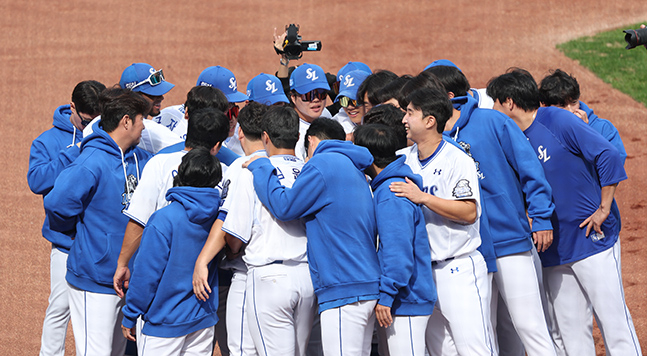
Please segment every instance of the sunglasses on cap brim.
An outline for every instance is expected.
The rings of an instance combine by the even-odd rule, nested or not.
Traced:
[[[136,88],[139,86],[146,84],[150,84],[151,86],[155,86],[161,83],[165,80],[164,77],[163,72],[160,68],[160,70],[154,72],[149,75],[149,77],[136,84],[132,87],[131,86],[131,90]]]

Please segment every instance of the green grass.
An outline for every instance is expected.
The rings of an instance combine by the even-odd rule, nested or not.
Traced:
[[[641,23],[647,24],[647,20],[637,24],[630,25],[614,30],[602,33],[589,37],[584,37],[558,45],[557,48],[567,56],[575,60],[592,71],[605,82],[610,84],[615,88],[627,94],[647,106],[647,50],[641,46],[626,51],[623,29],[638,29]]]

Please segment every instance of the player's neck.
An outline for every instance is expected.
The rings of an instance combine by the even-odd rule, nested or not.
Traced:
[[[533,110],[525,112],[527,111],[522,112],[514,117],[513,118],[514,122],[515,121],[522,131],[524,131],[529,127],[531,126],[534,121],[536,117],[537,113],[538,110]]]
[[[293,149],[277,148],[273,146],[269,147],[266,147],[266,151],[268,156],[269,157],[277,155],[288,155],[295,156],[295,150]]]
[[[434,133],[419,142],[417,142],[418,154],[419,159],[425,159],[431,156],[436,150],[439,145],[443,139],[441,134],[436,134]]]
[[[264,148],[263,144],[261,140],[252,141],[245,139],[246,140],[241,140],[241,145],[245,154],[246,155],[250,155],[255,152],[260,150],[264,150]]]
[[[453,109],[453,111],[452,115],[446,123],[445,126],[444,130],[447,131],[449,131],[453,129],[453,127],[460,117],[460,111],[456,109]]]

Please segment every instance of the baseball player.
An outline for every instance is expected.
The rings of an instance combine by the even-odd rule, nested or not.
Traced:
[[[422,176],[424,186],[422,190],[411,180],[390,183],[390,188],[397,196],[405,196],[414,203],[422,204],[431,251],[433,277],[437,287],[438,299],[427,329],[426,345],[430,355],[441,355],[442,342],[434,342],[430,340],[441,340],[448,329],[459,355],[496,355],[490,320],[490,308],[487,297],[490,292],[486,262],[477,248],[481,243],[479,232],[479,218],[481,214],[480,191],[477,172],[472,160],[459,148],[443,139],[443,133],[446,122],[452,116],[452,106],[445,92],[440,89],[418,89],[407,96],[408,106],[403,122],[407,130],[407,135],[415,144],[398,152],[406,157],[405,161],[412,171]]]
[[[365,113],[364,106],[357,104],[357,89],[370,73],[363,70],[355,70],[346,73],[340,85],[340,93],[335,97],[335,102],[339,102],[341,106],[341,109],[332,119],[340,123],[346,132],[347,140],[351,140],[353,130],[356,126],[362,124]]]
[[[196,261],[193,280],[194,292],[198,299],[206,301],[212,291],[208,283],[209,270],[208,265],[216,256],[225,245],[225,232],[223,228],[225,222],[229,219],[237,220],[237,216],[228,214],[230,207],[237,199],[231,192],[239,192],[238,186],[242,170],[242,163],[251,157],[257,155],[266,156],[261,137],[262,132],[261,123],[262,118],[268,107],[259,103],[251,102],[242,109],[238,118],[239,128],[238,136],[242,147],[249,156],[244,156],[233,162],[223,177],[222,201],[218,218],[212,227],[206,243]],[[233,272],[231,283],[227,299],[226,315],[227,331],[227,343],[230,355],[257,355],[251,335],[245,308],[247,272],[247,267],[241,257],[239,251],[234,251],[228,246],[228,253],[231,258],[221,265],[221,269],[227,269]]]
[[[261,73],[250,80],[247,86],[247,94],[249,98],[249,101],[252,101],[269,106],[274,105],[284,105],[289,104],[289,100],[282,89],[282,85],[280,81],[276,76],[263,73]]]
[[[170,130],[178,135],[185,141],[186,137],[189,116],[188,113],[191,109],[196,110],[208,107],[212,107],[220,110],[226,112],[229,104],[227,99],[221,91],[215,88],[206,86],[195,86],[187,94],[187,98],[184,104],[176,105],[164,108],[159,115],[153,118],[152,120],[166,127]]]
[[[229,69],[219,66],[213,66],[207,68],[200,73],[196,86],[207,86],[214,87],[222,91],[225,95],[229,103],[226,113],[230,121],[230,128],[229,137],[222,145],[240,156],[244,156],[244,152],[236,135],[238,130],[236,124],[239,111],[238,103],[243,102],[249,99],[247,95],[238,91],[237,80],[233,73]]]
[[[122,332],[127,339],[136,341],[132,335],[138,316],[144,319],[143,335],[137,339],[140,349],[140,355],[154,354],[175,355],[195,354],[210,355],[213,350],[214,326],[218,320],[217,314],[218,298],[214,298],[204,303],[194,298],[191,284],[192,264],[202,248],[218,212],[219,194],[214,188],[222,177],[220,162],[205,148],[196,148],[184,155],[174,180],[174,187],[168,190],[167,194],[170,204],[152,215],[144,231],[139,253],[135,260],[133,276],[123,310]],[[217,272],[210,276],[211,285],[217,285]]]
[[[254,191],[253,176],[249,170],[242,170],[235,185],[227,192],[232,199],[227,215],[236,218],[226,219],[222,228],[227,234],[227,242],[232,250],[237,251],[246,243],[243,259],[248,267],[246,296],[247,321],[258,355],[299,355],[304,356],[317,305],[307,263],[305,226],[302,220],[283,222],[276,220],[260,202]],[[270,160],[277,169],[279,180],[289,188],[300,173],[303,162],[294,156],[294,146],[298,139],[298,116],[292,108],[272,107],[263,117],[263,128],[262,141]]]
[[[159,110],[163,96],[175,86],[165,80],[162,70],[156,70],[148,64],[144,63],[135,63],[123,70],[120,82],[120,87],[124,89],[128,89],[141,94],[148,101],[152,108],[149,112],[145,114],[145,118],[150,118],[149,115],[159,115]],[[151,153],[155,154],[164,148],[182,141],[182,139],[165,127],[152,120],[144,120],[145,131],[143,130],[138,146],[143,149]],[[87,137],[93,132],[94,124],[101,119],[97,117],[84,129],[83,136]]]
[[[523,131],[536,153],[554,192],[555,212],[551,217],[556,227],[555,242],[540,255],[544,269],[545,284],[567,354],[574,355],[595,355],[595,348],[590,342],[591,319],[583,323],[580,317],[587,307],[586,303],[572,303],[583,300],[582,295],[590,301],[605,342],[607,352],[611,355],[642,355],[631,317],[625,302],[620,270],[619,217],[616,210],[611,209],[617,184],[626,178],[620,155],[615,147],[573,114],[555,107],[539,107],[539,92],[535,81],[527,71],[515,69],[490,81],[487,93],[496,100],[494,108],[510,116]],[[575,281],[580,287],[580,296],[564,293],[563,284]],[[572,292],[574,288],[565,288]]]
[[[53,187],[56,179],[61,172],[79,156],[83,128],[95,117],[99,115],[99,95],[106,87],[101,83],[91,80],[78,83],[73,90],[71,104],[59,106],[55,111],[53,118],[53,127],[38,136],[32,143],[30,151],[29,169],[27,175],[27,179],[30,189],[36,194],[46,196]],[[40,356],[58,355],[62,356],[65,351],[65,339],[70,315],[67,288],[65,278],[67,257],[74,237],[52,231],[46,217],[42,230],[43,237],[51,242],[50,267],[50,293],[48,306],[43,324]]]
[[[285,221],[306,218],[308,260],[312,281],[319,304],[323,350],[325,355],[340,355],[344,354],[369,355],[375,316],[373,311],[379,295],[379,266],[375,249],[375,217],[371,194],[363,172],[372,162],[372,157],[366,148],[353,145],[330,137],[344,138],[343,128],[331,119],[320,118],[313,121],[306,134],[307,150],[309,159],[290,189],[280,185],[278,173],[268,159],[256,159],[246,163],[254,175],[254,187],[260,200],[278,220]]]
[[[393,72],[386,70],[380,70],[373,73],[366,78],[359,87],[357,93],[357,97],[358,105],[363,105],[365,112],[369,112],[373,107],[383,103],[378,94],[384,87],[393,81],[398,79],[398,76]]]
[[[386,337],[390,355],[425,355],[425,333],[436,299],[436,291],[432,273],[430,248],[423,212],[420,206],[403,197],[396,197],[389,189],[390,182],[405,182],[405,177],[422,189],[422,178],[414,174],[406,164],[404,156],[395,156],[398,145],[398,138],[394,131],[387,126],[378,124],[360,125],[354,132],[354,141],[356,145],[368,148],[374,158],[374,163],[365,171],[372,179],[371,184],[374,194],[374,202],[379,239],[378,248],[378,256],[382,273],[380,280],[380,296],[376,309],[376,318],[380,325],[386,329]]]
[[[61,233],[75,232],[75,239],[69,253],[66,278],[69,288],[70,309],[77,354],[106,355],[124,355],[126,341],[120,334],[122,299],[115,295],[111,283],[127,219],[122,213],[127,207],[137,184],[143,167],[151,154],[136,147],[144,127],[143,117],[150,109],[149,103],[139,94],[123,89],[111,89],[103,94],[102,115],[101,124],[94,127],[94,133],[82,141],[80,156],[60,174],[53,188],[44,200],[45,210],[52,230]]]
[[[552,241],[552,227],[550,219],[554,206],[551,200],[551,190],[538,161],[523,134],[510,119],[492,110],[479,108],[475,99],[467,94],[469,86],[466,78],[457,67],[440,65],[428,68],[426,72],[433,74],[441,81],[456,108],[444,134],[458,142],[473,159],[476,165],[483,193],[484,215],[489,225],[489,230],[480,229],[483,236],[489,232],[494,243],[497,273],[493,273],[491,309],[493,326],[496,330],[499,293],[504,301],[516,330],[528,355],[555,355],[555,346],[549,332],[547,317],[542,302],[541,269],[535,268],[534,243],[539,252],[544,251]],[[528,216],[532,221],[532,227],[528,226]],[[510,219],[512,212],[517,218]]]
[[[307,156],[304,149],[304,139],[308,128],[314,119],[321,117],[326,106],[327,100],[327,92],[330,88],[325,73],[321,67],[312,64],[304,63],[293,71],[290,77],[290,97],[293,103],[295,109],[300,118],[299,125],[299,140],[296,146],[296,156],[304,161]]]
[[[486,88],[482,88],[478,89],[470,87],[469,82],[466,83],[466,92],[475,99],[478,103],[478,108],[492,109],[494,103],[491,97],[488,96],[486,92]],[[434,61],[425,67],[423,71],[426,71],[430,68],[438,66],[443,66],[454,67],[460,71],[460,68],[450,61],[446,59],[442,59]],[[457,79],[462,82],[462,77]]]

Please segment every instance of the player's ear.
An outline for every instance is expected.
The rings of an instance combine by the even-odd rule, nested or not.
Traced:
[[[436,124],[436,119],[433,115],[429,115],[424,119],[426,119],[425,126],[428,129],[433,128]]]
[[[128,114],[125,114],[120,121],[120,125],[125,129],[127,130],[132,126],[132,122]]]
[[[266,131],[263,131],[261,138],[262,138],[262,143],[266,146],[270,143],[270,139],[269,136]]]
[[[214,156],[218,153],[222,146],[222,142],[219,142],[211,148],[210,153],[210,154]]]
[[[452,92],[448,92],[448,96],[450,100],[454,98],[455,98],[455,94]]]
[[[189,119],[188,113],[188,111],[185,106],[184,119],[187,120]]]

